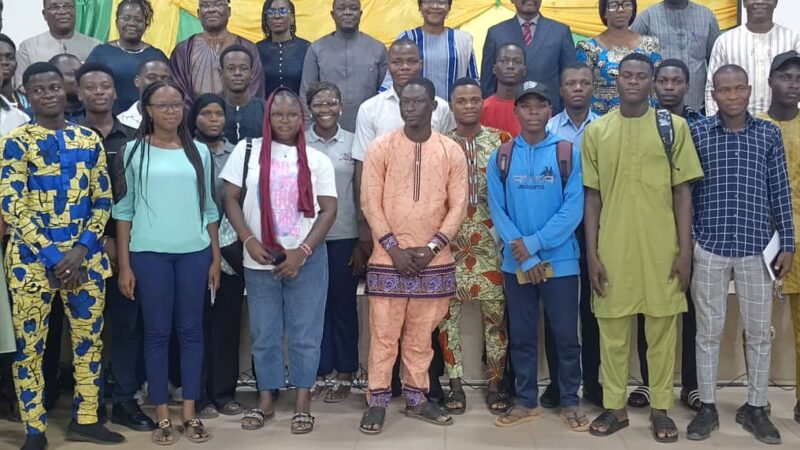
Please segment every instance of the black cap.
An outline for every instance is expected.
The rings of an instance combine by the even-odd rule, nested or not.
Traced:
[[[778,55],[773,59],[770,70],[770,74],[779,69],[785,64],[791,61],[796,61],[800,62],[800,53],[794,50],[791,50],[784,53]]]
[[[531,94],[536,95],[547,101],[549,104],[550,100],[550,96],[549,91],[546,85],[540,82],[534,81],[525,81],[518,87],[517,92],[515,98],[515,105],[525,96]]]

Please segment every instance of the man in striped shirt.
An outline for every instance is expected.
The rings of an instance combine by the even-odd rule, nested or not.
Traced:
[[[656,37],[660,42],[661,56],[665,59],[678,59],[687,65],[690,70],[690,78],[697,81],[691,84],[686,97],[686,105],[698,112],[705,106],[704,85],[707,75],[707,63],[720,32],[717,18],[709,8],[688,0],[665,0],[660,3],[652,6],[636,17],[631,30],[644,35]]]
[[[715,43],[709,63],[705,95],[706,115],[710,117],[718,112],[717,105],[712,97],[713,85],[712,75],[716,70],[725,65],[731,64],[740,66],[749,74],[752,91],[750,95],[748,110],[752,116],[768,110],[771,102],[771,91],[768,81],[772,60],[778,55],[791,50],[800,51],[800,33],[773,23],[773,16],[778,0],[744,0],[744,6],[747,12],[747,23],[723,34]]]
[[[719,114],[694,126],[691,133],[706,177],[693,185],[693,237],[696,241],[693,258],[692,294],[697,318],[696,346],[698,382],[701,408],[687,428],[687,439],[706,440],[719,425],[715,401],[721,335],[725,325],[725,310],[730,280],[735,282],[741,318],[747,337],[748,392],[747,403],[743,408],[742,425],[761,442],[775,444],[782,442],[780,435],[766,413],[771,353],[771,331],[773,283],[761,256],[773,233],[773,222],[780,238],[780,251],[771,268],[778,279],[790,271],[795,250],[795,240],[790,189],[783,141],[778,126],[750,115],[746,110],[751,91],[746,71],[740,66],[724,65],[713,75],[714,99],[719,106]]]

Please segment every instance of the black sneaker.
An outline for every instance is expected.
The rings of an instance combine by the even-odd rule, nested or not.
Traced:
[[[697,414],[687,427],[687,439],[692,440],[703,440],[708,439],[713,431],[719,429],[719,419],[715,404],[711,403],[711,404],[702,403]]]
[[[65,438],[67,441],[88,442],[103,445],[123,443],[125,439],[123,435],[109,430],[105,426],[98,423],[81,425],[74,420],[71,420],[66,431]]]
[[[112,408],[111,422],[115,424],[121,425],[135,431],[145,432],[155,430],[156,426],[152,419],[143,412],[135,400],[131,400],[126,402],[115,403]]]
[[[26,439],[23,445],[19,450],[45,450],[48,446],[48,442],[46,437],[44,433],[39,434],[30,434],[26,435]]]
[[[743,424],[744,411],[747,406],[747,402],[737,409],[736,413],[735,420],[737,424]],[[768,404],[764,407],[764,411],[768,417],[771,416],[771,405],[768,401]]]
[[[551,409],[558,407],[560,403],[560,393],[558,388],[555,382],[551,382],[547,387],[541,397],[540,396],[539,405],[544,408]]]
[[[773,425],[765,411],[765,407],[757,407],[745,405],[742,424],[744,429],[752,433],[758,441],[768,444],[781,444],[781,439],[780,434],[776,427]]]

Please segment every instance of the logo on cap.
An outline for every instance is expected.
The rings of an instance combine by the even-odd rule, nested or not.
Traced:
[[[523,85],[523,90],[527,90],[536,88],[536,87],[540,84],[534,81],[526,81]]]

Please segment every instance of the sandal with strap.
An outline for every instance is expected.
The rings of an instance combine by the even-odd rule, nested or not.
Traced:
[[[650,405],[650,399],[649,390],[648,386],[641,385],[643,386],[639,386],[635,389],[631,393],[628,400],[628,405],[637,408],[641,408],[646,407]]]
[[[491,414],[495,415],[499,415],[504,413],[508,411],[511,407],[511,401],[507,393],[502,391],[492,392],[487,394],[486,400],[486,404],[488,409]],[[501,408],[494,408],[498,405],[505,405]]]
[[[302,412],[297,412],[292,416],[291,427],[291,434],[307,434],[313,431],[314,423],[314,417],[308,413]]]
[[[172,423],[170,419],[163,419],[157,423],[157,428],[152,432],[151,439],[153,443],[159,445],[164,446],[173,445],[176,441],[174,436],[174,432]]]
[[[655,416],[651,416],[650,420],[651,424],[650,426],[652,434],[657,443],[672,443],[678,441],[678,430],[674,421],[665,414],[659,414]],[[663,437],[659,435],[664,435]]]
[[[560,415],[561,419],[567,428],[568,430],[576,432],[585,432],[589,430],[590,422],[585,414],[576,406],[571,406],[563,408]]]
[[[444,404],[445,409],[450,413],[456,415],[460,415],[465,413],[466,407],[466,397],[465,393],[462,388],[458,390],[450,390],[445,399]],[[453,404],[458,404],[462,406],[456,407],[452,407]]]
[[[453,424],[454,422],[453,418],[441,408],[437,405],[431,402],[426,402],[422,404],[414,407],[407,405],[403,412],[407,417],[442,426],[448,426]]]
[[[589,429],[589,433],[594,436],[603,437],[609,436],[624,428],[629,426],[629,419],[620,420],[611,410],[606,410],[597,417],[591,424]],[[604,426],[605,431],[597,430],[598,426]]]
[[[205,427],[200,419],[195,418],[187,420],[183,423],[184,429],[184,436],[192,442],[197,443],[201,443],[206,442],[212,439],[212,435],[206,431]]]
[[[386,409],[381,407],[371,406],[363,415],[360,424],[359,429],[362,433],[370,435],[375,435],[382,432],[385,420]]]
[[[699,393],[698,389],[694,389],[690,391],[681,390],[680,398],[681,402],[694,411],[699,411],[701,404]]]
[[[326,403],[337,403],[341,402],[345,400],[350,396],[352,384],[350,380],[336,380],[334,384],[328,391],[325,396],[323,400]]]
[[[274,411],[270,411],[269,413],[257,408],[253,408],[248,410],[245,412],[241,422],[241,428],[250,431],[257,430],[263,427],[266,421],[274,417]]]
[[[323,379],[324,380],[316,380],[314,385],[313,385],[310,390],[311,398],[311,402],[316,401],[324,394],[328,387],[327,385],[327,381]]]

